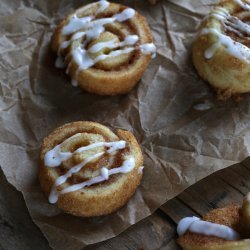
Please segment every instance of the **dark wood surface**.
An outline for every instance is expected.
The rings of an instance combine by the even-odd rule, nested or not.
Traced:
[[[189,188],[177,197],[166,203],[151,216],[133,226],[118,236],[114,238],[101,243],[89,246],[85,249],[103,250],[112,249],[126,250],[124,249],[138,250],[167,249],[172,250],[179,249],[175,242],[176,238],[176,224],[183,216],[194,215],[201,216],[212,209],[232,203],[241,203],[243,197],[250,189],[250,158],[245,161],[218,172],[208,177]],[[13,188],[6,180],[1,171],[0,173],[0,249],[12,250],[13,249],[23,249],[27,250],[32,249],[50,249],[49,244],[40,231],[31,220],[23,199],[22,195]]]

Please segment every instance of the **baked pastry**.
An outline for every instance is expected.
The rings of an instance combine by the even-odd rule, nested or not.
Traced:
[[[244,237],[249,237],[250,239],[250,193],[244,198],[242,207],[240,211],[240,223],[242,226],[242,233]]]
[[[47,137],[43,141],[41,148],[40,159],[39,178],[41,186],[48,198],[50,203],[55,204],[61,209],[68,213],[78,216],[89,217],[109,214],[121,208],[129,199],[133,194],[140,183],[142,177],[143,163],[143,156],[139,145],[132,133],[118,129],[115,134],[108,128],[100,124],[93,122],[80,121],[66,124],[58,128]]]
[[[233,96],[237,96],[242,93],[246,93],[250,91],[250,37],[250,26],[248,22],[250,15],[250,1],[246,0],[227,0],[225,1],[221,1],[204,20],[201,25],[199,33],[193,45],[193,62],[198,72],[202,78],[212,85],[212,86],[216,91],[220,100],[225,100]]]
[[[123,94],[129,92],[141,78],[148,65],[151,57],[155,55],[156,50],[150,29],[145,18],[133,9],[122,5],[102,0],[96,3],[89,4],[78,9],[62,21],[56,29],[52,38],[52,48],[58,57],[56,63],[57,68],[66,66],[66,71],[70,76],[72,80],[72,85],[76,86],[78,85],[83,89],[89,92],[101,95],[110,95]]]
[[[178,225],[177,230],[179,236],[178,242],[181,247],[185,250],[245,250],[250,249],[250,239],[247,239],[250,235],[249,227],[250,223],[250,215],[249,217],[250,203],[249,194],[247,199],[246,197],[241,208],[239,205],[233,204],[229,205],[223,208],[215,209],[210,212],[201,219],[196,217],[187,217],[181,220]]]

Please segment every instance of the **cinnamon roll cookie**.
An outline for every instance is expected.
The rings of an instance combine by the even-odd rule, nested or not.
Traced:
[[[226,206],[226,207],[213,210],[206,215],[201,219],[197,217],[187,217],[181,220],[178,225],[177,231],[180,236],[178,240],[179,245],[185,250],[246,250],[250,249],[250,230],[249,232],[250,224],[250,192],[244,199],[242,207],[234,204]]]
[[[142,177],[143,163],[143,156],[139,145],[132,133],[122,130],[117,130],[115,134],[108,128],[100,124],[92,122],[81,121],[67,124],[58,128],[48,136],[44,140],[41,148],[40,159],[39,178],[42,188],[47,196],[50,203],[55,204],[61,209],[68,213],[78,216],[90,217],[104,215],[111,213],[117,210],[125,204],[133,194],[140,183]]]
[[[63,20],[56,29],[52,38],[52,49],[57,55],[56,67],[66,67],[66,71],[70,76],[72,80],[72,85],[76,86],[78,85],[83,89],[89,92],[101,95],[110,95],[123,94],[129,92],[141,78],[148,65],[151,58],[155,56],[156,50],[150,29],[145,18],[133,9],[116,3],[110,3],[105,0],[89,4],[78,9]]]
[[[201,77],[210,83],[217,92],[218,98],[224,100],[242,93],[246,93],[250,91],[250,23],[250,0],[227,0],[225,1],[221,1],[204,20],[201,25],[198,36],[193,45],[193,62],[197,70]]]

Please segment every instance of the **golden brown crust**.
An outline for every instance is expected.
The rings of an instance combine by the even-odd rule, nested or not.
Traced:
[[[229,241],[216,237],[212,236],[208,236],[187,232],[177,240],[178,244],[185,250],[245,250],[249,249],[250,245],[250,240]],[[240,206],[236,205],[237,204],[233,204],[227,206],[223,208],[215,209],[213,210],[203,217],[203,220],[219,224],[228,226],[234,229],[239,232],[243,230],[240,221]]]
[[[69,75],[76,80],[81,88],[89,92],[101,95],[115,95],[128,93],[136,84],[141,78],[152,56],[143,54],[138,50],[128,54],[124,60],[125,55],[116,56],[114,61],[113,58],[109,60],[106,59],[90,68],[78,72],[79,67],[75,60],[73,59],[72,52],[76,45],[79,44],[80,40],[71,43],[70,47],[65,50],[60,50],[60,45],[65,38],[61,32],[63,28],[68,22],[72,16],[72,13],[60,23],[56,29],[53,35],[51,44],[52,50],[56,53],[60,52],[66,59]],[[109,41],[113,39],[117,39],[117,41],[121,41],[128,35],[138,35],[140,44],[151,43],[153,42],[152,34],[145,18],[136,12],[135,16],[127,21],[119,23],[114,23],[105,25],[106,30],[105,34],[109,33],[110,37],[104,41]],[[128,7],[118,4],[110,3],[109,7],[101,14],[97,17],[109,17],[119,13]],[[81,17],[95,13],[98,4],[90,4],[75,11],[79,17]],[[102,38],[97,41],[102,43]]]
[[[244,237],[250,237],[250,193],[244,198],[242,206],[240,210],[240,224],[242,228],[241,232]]]
[[[182,248],[185,250],[249,250],[250,242],[250,240],[243,240],[239,241],[235,241],[229,242],[228,241],[221,244],[215,243],[217,244],[213,244],[213,243],[205,245],[206,244],[201,245],[197,245],[193,244],[187,245]]]
[[[194,65],[200,76],[210,84],[215,90],[219,100],[224,100],[235,96],[238,100],[239,94],[250,92],[250,66],[249,62],[240,59],[229,53],[225,46],[221,44],[212,57],[213,58],[206,59],[204,55],[207,50],[212,48],[218,40],[215,34],[211,33],[205,34],[199,34],[197,39],[193,42],[192,55]],[[235,41],[240,43],[244,43],[244,38],[239,38],[233,33],[225,29],[224,22],[218,19],[215,14],[218,7],[228,11],[233,16],[237,15],[244,10],[233,0],[229,0],[225,1],[221,1],[209,15],[204,20],[201,25],[200,30],[201,31],[205,29],[214,29],[221,34],[225,34],[230,37]],[[248,11],[248,15],[250,15],[250,11]]]
[[[55,180],[59,175],[54,168],[49,168],[44,165],[44,154],[66,139],[77,133],[82,133],[99,134],[104,137],[106,141],[112,141],[123,140],[127,142],[129,152],[127,152],[135,158],[135,167],[131,172],[124,174],[118,174],[113,176],[108,181],[73,192],[61,195],[59,197],[57,204],[58,207],[68,213],[79,216],[89,217],[109,214],[117,210],[125,204],[133,194],[140,183],[142,177],[142,173],[138,171],[139,167],[143,164],[143,156],[139,145],[132,133],[122,130],[117,130],[116,134],[106,127],[100,124],[92,122],[75,122],[66,124],[58,128],[44,139],[41,147],[40,158],[39,178],[42,188],[48,197]]]

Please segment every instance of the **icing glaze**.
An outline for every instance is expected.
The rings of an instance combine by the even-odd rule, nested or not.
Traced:
[[[72,36],[70,40],[66,41],[64,41],[61,43],[59,53],[61,49],[65,49],[69,46],[72,41],[79,39],[85,36],[86,34],[86,32],[78,32],[76,33]]]
[[[153,58],[156,56],[156,48],[154,44],[152,43],[146,43],[148,44],[144,44],[140,45],[140,49],[143,54],[151,54]]]
[[[101,170],[101,176],[106,180],[108,180],[109,176],[109,172],[107,168],[105,167],[104,166]]]
[[[126,37],[123,42],[118,42],[118,43],[114,40],[106,42],[101,42],[94,45],[88,50],[89,52],[94,53],[98,52],[104,48],[115,48],[124,47],[128,45],[134,45],[139,39],[140,38],[136,35],[130,35]]]
[[[125,148],[127,142],[123,141],[105,142],[99,142],[91,144],[90,145],[81,147],[74,151],[73,153],[69,152],[62,152],[61,149],[63,144],[66,143],[76,137],[82,135],[79,133],[69,138],[60,144],[56,146],[45,154],[44,159],[45,166],[50,167],[57,167],[61,165],[63,161],[65,161],[69,159],[76,153],[81,153],[85,151],[99,147],[108,147],[107,153],[111,154],[118,150]]]
[[[96,13],[97,14],[102,13],[107,7],[108,9],[109,3],[109,2],[105,0],[100,0],[102,1],[99,1],[98,5],[99,3],[99,7]]]
[[[250,202],[250,194],[249,192],[246,196],[246,201],[249,202]]]
[[[73,41],[81,39],[79,45],[73,48],[71,53],[72,59],[76,62],[79,67],[72,82],[72,86],[77,86],[77,77],[80,71],[89,69],[99,62],[106,59],[124,54],[128,54],[138,49],[143,54],[155,57],[156,53],[156,46],[152,43],[140,44],[138,36],[133,34],[125,37],[123,41],[118,42],[115,40],[104,42],[95,43],[91,48],[86,48],[87,44],[100,36],[105,30],[105,25],[115,22],[124,22],[134,17],[136,12],[131,8],[127,8],[122,11],[121,12],[110,17],[99,18],[96,16],[106,10],[109,6],[109,2],[104,0],[91,4],[90,6],[97,4],[100,6],[94,15],[83,17],[78,17],[76,13],[69,18],[68,23],[63,28],[61,32],[62,37],[64,37],[64,41],[60,45],[57,55],[60,59],[61,51],[65,49],[72,44]],[[100,52],[103,48],[116,49],[106,54],[102,53],[95,58],[90,54]],[[61,63],[59,58],[56,62],[56,67],[62,67],[65,65]],[[72,61],[70,61],[66,73],[69,73],[69,69]],[[65,40],[67,36],[71,36],[69,40]]]
[[[106,59],[124,54],[127,54],[135,50],[137,48],[131,47],[130,47],[113,51],[112,51],[108,54],[101,54],[94,59],[93,60],[89,54],[90,51],[80,47],[78,47],[73,51],[72,55],[74,59],[78,65],[80,70],[85,70],[91,67],[97,63],[98,62]],[[105,47],[106,48],[111,48],[122,47],[128,45],[125,38],[124,42],[119,43],[115,45],[114,41],[103,43],[99,43],[91,47],[92,51],[98,51]],[[152,57],[155,57],[156,51],[155,45],[151,43],[150,44],[146,44],[140,45],[140,50],[141,50],[143,54],[152,54]]]
[[[250,58],[250,49],[246,46],[240,43],[233,40],[228,36],[219,32],[218,30],[211,28],[207,28],[209,29],[203,29],[202,34],[202,35],[209,34],[213,34],[217,37],[217,42],[214,43],[212,47],[211,47],[206,50],[204,55],[206,59],[211,59],[219,47],[223,46],[226,51],[233,56],[241,60],[247,61],[248,62]]]
[[[114,14],[114,19],[118,21],[119,22],[123,22],[134,17],[135,13],[135,10],[130,8],[128,8],[126,9],[120,13],[115,15]]]
[[[250,5],[249,1],[246,0],[244,3],[242,0],[234,0],[234,2],[238,4],[242,9],[246,10],[250,10],[250,6],[249,3]]]
[[[98,62],[106,59],[111,57],[118,56],[123,54],[127,54],[135,50],[133,49],[135,48],[126,48],[118,50],[113,51],[106,55],[107,54],[102,54],[98,56],[94,59],[92,59],[89,55],[88,51],[79,47],[78,48],[74,50],[72,55],[74,59],[78,65],[80,70],[85,70],[91,67],[97,63]]]
[[[107,153],[111,154],[118,150],[123,149],[125,148],[126,144],[126,142],[124,141],[116,141],[114,142],[99,142],[90,144],[90,145],[78,148],[75,152],[77,153],[81,153],[88,150],[98,147],[108,147]]]
[[[77,191],[85,187],[100,183],[109,179],[109,176],[120,173],[127,173],[131,171],[132,171],[135,166],[135,163],[134,158],[131,157],[123,162],[122,166],[108,170],[107,168],[102,168],[101,171],[101,175],[90,179],[81,183],[70,185],[60,191],[59,191],[55,188],[58,186],[56,181],[53,187],[49,196],[49,202],[52,203],[56,203],[60,194],[64,194]],[[65,178],[68,178],[72,175],[68,176],[62,178],[62,184],[63,182],[64,184]],[[59,180],[58,183],[60,183]]]
[[[74,166],[67,166],[71,168],[64,174],[58,177],[55,181],[50,193],[49,198],[49,203],[56,203],[58,200],[60,194],[63,194],[76,191],[85,187],[102,182],[108,180],[111,175],[122,173],[127,173],[133,170],[135,166],[135,161],[133,157],[129,156],[124,160],[121,166],[116,168],[108,169],[108,166],[102,167],[100,170],[100,175],[92,178],[88,180],[81,183],[70,185],[60,191],[56,190],[60,185],[65,184],[70,177],[74,174],[77,173],[89,163],[100,158],[106,153],[110,154],[109,165],[110,167],[114,161],[114,156],[117,151],[126,148],[126,142],[121,140],[122,141],[104,142],[98,142],[90,144],[86,146],[81,147],[77,149],[73,152],[63,152],[62,149],[63,145],[68,142],[77,137],[81,136],[81,132],[70,137],[46,153],[44,157],[44,163],[46,167],[52,168],[60,166],[63,162],[68,160],[76,154],[80,154],[86,151],[100,147],[104,147],[101,152],[92,155],[88,157],[81,162]]]
[[[181,220],[179,222],[177,226],[177,232],[179,236],[181,236],[185,234],[188,230],[190,225],[195,221],[199,221],[201,219],[199,218],[194,216],[192,217],[188,217],[184,218]]]
[[[59,192],[59,193],[64,194],[71,192],[73,192],[92,185],[95,184],[102,182],[106,180],[105,178],[115,174],[122,173],[127,173],[131,171],[132,171],[135,166],[135,163],[134,158],[130,158],[126,160],[125,160],[122,165],[121,167],[111,169],[105,172],[104,176],[101,175],[90,179],[90,180],[80,183],[72,185],[66,188]]]
[[[207,49],[204,53],[204,57],[207,59],[211,59],[219,48],[222,46],[228,53],[237,58],[244,61],[249,62],[250,58],[250,49],[246,46],[234,40],[229,36],[214,28],[205,28],[201,30],[200,36],[201,35],[213,34],[216,38],[216,40],[211,47]],[[240,37],[249,36],[250,34],[250,25],[242,21],[236,17],[231,15],[226,9],[221,7],[217,7],[207,18],[211,17],[218,20],[223,25],[225,29],[235,34]],[[247,6],[247,4],[240,1],[235,1],[241,6]]]
[[[138,169],[138,173],[141,174],[143,173],[144,166],[140,166]]]
[[[230,16],[229,18],[225,20],[225,28],[230,31],[234,33],[240,37],[244,37],[245,35],[249,36],[250,34],[250,25],[241,21],[241,20],[235,17]]]
[[[210,18],[208,17],[213,17],[217,19],[218,20],[222,21],[226,20],[227,16],[228,18],[229,13],[226,9],[221,7],[217,7],[217,8],[213,10],[213,12],[207,17]]]
[[[87,159],[73,167],[69,170],[63,175],[58,177],[55,182],[52,188],[51,192],[49,196],[49,199],[50,203],[55,203],[58,199],[58,193],[56,189],[59,186],[65,183],[68,179],[69,178],[75,173],[79,172],[85,165],[98,158],[102,156],[105,153],[101,152],[103,153],[99,153],[87,158]]]
[[[197,217],[187,217],[185,218],[184,218],[178,223],[177,230],[178,235],[180,236],[184,235],[187,231],[189,231],[193,233],[200,234],[208,236],[213,236],[227,240],[236,240],[241,239],[239,235],[236,231],[229,227],[224,225],[214,223],[202,220]]]
[[[120,13],[119,14],[115,14],[113,17],[109,17],[105,18],[95,19],[95,16],[90,16],[79,18],[78,18],[76,14],[71,17],[68,23],[62,30],[62,35],[67,36],[65,35],[70,35],[78,31],[79,30],[83,30],[92,29],[97,26],[103,26],[106,24],[112,23],[116,21],[121,22],[123,22],[127,20],[132,18],[136,12],[132,9],[129,8],[124,10]]]

